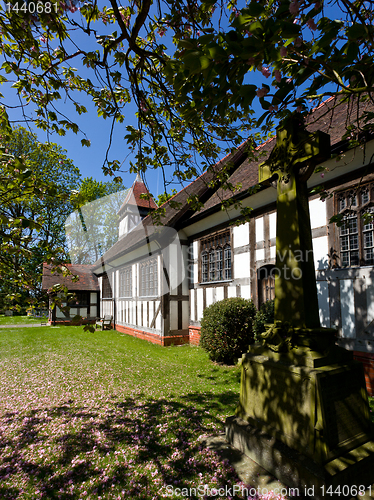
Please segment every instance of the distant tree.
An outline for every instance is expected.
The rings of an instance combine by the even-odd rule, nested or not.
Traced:
[[[52,2],[9,0],[0,10],[2,69],[0,80],[15,92],[26,117],[28,107],[37,108],[34,122],[38,127],[64,136],[67,129],[77,133],[81,130],[73,115],[66,116],[64,101],[70,99],[79,115],[88,112],[80,97],[84,93],[97,109],[97,115],[126,127],[125,139],[136,155],[135,170],[144,172],[148,169],[172,167],[173,176],[182,181],[192,179],[222,156],[249,136],[255,139],[260,125],[265,134],[272,130],[274,120],[283,118],[296,109],[306,113],[327,96],[336,96],[346,101],[370,99],[373,103],[374,79],[374,10],[370,0],[230,0],[174,1],[132,0],[123,5],[117,0],[76,2],[57,0]],[[348,132],[356,136],[366,129],[373,129],[373,113],[369,111],[358,116],[357,124]],[[121,159],[110,160],[108,153],[104,167],[105,172],[113,174],[119,169]],[[131,102],[137,109],[135,126],[128,124],[128,106]],[[259,74],[261,84],[253,83],[252,74]],[[224,182],[227,178],[222,172],[216,182]],[[84,136],[81,144],[88,146],[90,141]],[[250,150],[256,144],[253,140],[248,142]]]
[[[66,260],[64,229],[64,221],[73,209],[71,201],[71,190],[76,187],[80,179],[79,171],[68,158],[60,146],[52,143],[43,144],[38,142],[36,136],[22,127],[13,130],[5,125],[5,118],[3,124],[7,131],[2,134],[2,142],[0,166],[1,185],[0,190],[0,213],[2,224],[0,236],[0,273],[2,277],[0,288],[1,300],[9,305],[22,303],[27,299],[39,299],[41,295],[41,278],[43,261]]]
[[[75,195],[74,202],[75,211],[68,218],[65,226],[70,257],[73,263],[80,264],[91,264],[97,261],[118,239],[118,212],[122,205],[125,199],[127,191],[121,182],[117,181],[101,182],[90,177],[84,179],[80,185],[79,190]]]

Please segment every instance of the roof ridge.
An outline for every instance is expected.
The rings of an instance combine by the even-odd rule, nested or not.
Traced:
[[[324,101],[320,103],[317,107],[313,108],[312,109],[311,113],[312,113],[319,109],[323,106],[327,104],[329,102],[335,99],[337,97],[335,96],[331,96]]]

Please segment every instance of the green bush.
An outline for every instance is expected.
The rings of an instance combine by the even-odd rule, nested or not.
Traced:
[[[253,328],[254,337],[256,341],[261,341],[261,333],[265,332],[266,328],[265,329],[265,324],[270,324],[274,323],[274,300],[269,300],[261,305],[260,309],[257,312],[254,319]]]
[[[205,309],[201,323],[201,331],[200,344],[203,349],[207,351],[211,360],[228,364],[234,363],[247,349],[249,344],[254,343],[253,328],[253,320],[256,313],[256,309],[252,301],[241,298],[229,298],[213,304]]]

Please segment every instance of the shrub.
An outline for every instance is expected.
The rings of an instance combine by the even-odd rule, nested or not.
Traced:
[[[252,301],[241,298],[229,298],[213,304],[205,309],[201,323],[201,331],[200,344],[203,349],[207,351],[211,360],[221,362],[228,364],[234,363],[247,349],[249,344],[254,343],[253,328],[253,320],[256,313],[256,309]]]
[[[265,329],[265,324],[270,324],[274,323],[274,300],[269,300],[261,305],[260,309],[256,313],[253,324],[253,329],[254,337],[256,341],[261,341],[261,333],[265,332],[266,328]]]

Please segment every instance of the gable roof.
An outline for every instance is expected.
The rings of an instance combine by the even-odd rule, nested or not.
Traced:
[[[163,225],[171,227],[182,227],[194,222],[199,218],[207,216],[209,211],[221,210],[221,202],[233,197],[242,198],[249,195],[247,190],[258,184],[258,177],[259,165],[266,160],[275,144],[276,139],[274,136],[256,148],[256,152],[260,157],[256,160],[248,160],[249,141],[244,142],[235,152],[228,155],[216,164],[213,168],[208,170],[162,205],[165,211],[162,221]],[[342,138],[348,126],[354,123],[357,119],[357,114],[363,111],[358,109],[357,100],[341,104],[335,96],[328,99],[312,111],[306,119],[306,129],[310,132],[322,131],[330,135],[332,150],[342,147]],[[148,215],[134,232],[119,241],[93,266],[97,268],[101,266],[103,261],[107,262],[126,253],[131,249],[145,242],[145,238],[151,238],[154,233],[153,221],[151,215]],[[242,187],[234,192],[228,190],[219,189],[209,186],[215,175],[222,167],[231,163],[232,173],[228,181],[235,186],[240,183]],[[204,205],[199,211],[193,211],[189,205],[188,200],[190,195],[197,196]],[[180,204],[180,208],[171,207],[171,201]],[[369,103],[370,110],[374,107]]]
[[[98,279],[93,273],[94,265],[89,265],[65,264],[64,266],[74,275],[80,276],[77,282],[72,281],[72,276],[64,276],[59,273],[52,273],[53,266],[43,262],[42,290],[47,290],[58,283],[67,287],[69,291],[100,291]]]
[[[149,194],[149,192],[141,178],[138,173],[137,176],[124,201],[118,212],[118,215],[121,215],[129,205],[147,209],[152,210],[158,208],[153,198],[148,199],[144,199],[139,195],[145,194]]]
[[[212,196],[216,189],[212,184],[217,174],[224,166],[228,166],[233,171],[239,167],[247,157],[247,149],[249,145],[245,142],[235,151],[225,157],[210,169],[205,172],[194,181],[180,191],[161,206],[165,211],[162,220],[162,226],[174,227],[181,219],[190,217],[193,213],[188,202],[189,196],[195,196],[203,203]],[[103,262],[107,262],[128,252],[130,248],[135,248],[144,243],[147,239],[151,239],[157,230],[151,215],[147,215],[138,226],[123,238],[116,242],[94,265],[99,274],[98,268],[101,267]],[[181,208],[174,208],[170,202],[171,200],[179,205]]]
[[[307,131],[311,133],[313,132],[320,131],[330,135],[331,147],[332,152],[338,152],[339,146],[343,149],[342,138],[348,126],[352,125],[357,119],[357,115],[359,111],[356,100],[349,103],[339,103],[336,97],[331,97],[322,103],[309,114],[305,121]],[[192,217],[197,218],[214,207],[219,207],[222,200],[226,200],[234,196],[239,198],[243,197],[250,188],[258,184],[259,165],[264,162],[274,147],[276,142],[276,137],[273,137],[255,149],[262,154],[257,161],[246,160],[230,177],[230,181],[234,186],[241,182],[241,188],[234,193],[220,189],[205,203],[203,208],[196,212]],[[374,109],[372,105],[369,101],[367,104],[361,103],[362,108]]]

